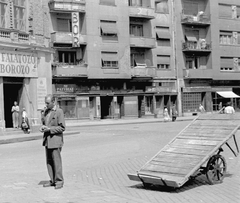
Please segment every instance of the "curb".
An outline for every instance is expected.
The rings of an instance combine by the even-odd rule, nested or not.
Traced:
[[[32,135],[34,136],[23,137],[19,137],[6,139],[0,140],[0,145],[5,144],[10,144],[12,143],[23,142],[37,140],[42,139],[43,135]],[[65,132],[64,135],[65,136],[78,134],[81,132],[75,131],[71,132]]]

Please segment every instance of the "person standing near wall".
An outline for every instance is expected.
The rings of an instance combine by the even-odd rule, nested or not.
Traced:
[[[62,165],[61,152],[63,144],[63,133],[65,130],[65,121],[63,112],[55,103],[55,97],[52,95],[48,95],[45,97],[45,101],[46,107],[42,113],[42,125],[40,129],[40,131],[44,133],[43,138],[43,146],[45,146],[46,158],[47,167],[49,176],[50,176],[50,180],[49,182],[44,184],[43,186],[46,187],[55,186],[55,189],[59,189],[63,187],[64,182],[62,170]]]
[[[176,105],[174,103],[171,110],[172,114],[172,122],[174,122],[176,120],[178,113],[176,109]]]
[[[11,110],[12,114],[13,128],[18,128],[19,126],[19,107],[17,101],[14,101],[14,105],[13,105]]]

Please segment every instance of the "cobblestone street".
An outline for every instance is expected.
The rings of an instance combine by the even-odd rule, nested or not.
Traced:
[[[240,171],[239,173],[240,164],[239,157],[236,158],[229,149],[225,146],[222,154],[226,159],[228,167],[227,171],[227,175],[221,184],[213,185],[208,184],[205,175],[201,175],[195,179],[189,181],[182,187],[178,189],[162,188],[156,187],[144,188],[141,182],[135,182],[128,179],[127,174],[132,173],[138,170],[182,129],[190,122],[188,121],[182,121],[173,123],[160,123],[136,124],[109,126],[83,127],[79,130],[81,134],[76,134],[65,137],[65,145],[62,152],[63,156],[65,183],[64,187],[60,191],[53,188],[43,188],[41,184],[48,179],[44,156],[44,149],[42,148],[40,140],[2,145],[0,155],[3,164],[0,167],[1,172],[0,179],[1,183],[0,202],[5,203],[37,202],[42,203],[79,203],[83,202],[92,203],[114,202],[125,203],[159,203],[174,203],[187,203],[211,203],[217,202],[226,203],[240,203]],[[237,137],[239,144],[239,133]]]

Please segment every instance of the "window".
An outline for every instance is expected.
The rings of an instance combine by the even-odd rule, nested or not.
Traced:
[[[130,24],[130,35],[135,36],[139,36],[140,37],[144,36],[143,33],[143,25],[141,24]]]
[[[187,57],[186,60],[186,69],[198,69],[199,67],[199,58],[197,57]]]
[[[14,21],[14,29],[16,29],[24,31],[26,30],[25,13],[25,9],[26,5],[25,4],[25,0],[13,0],[13,5]]]
[[[5,0],[1,0],[0,3],[0,27],[2,28],[6,28],[6,10],[7,4],[6,0],[4,1]]]
[[[129,0],[129,6],[135,6],[142,7],[143,3],[142,0]]]
[[[230,5],[223,4],[219,4],[219,17],[222,18],[232,18],[232,6]]]
[[[229,57],[221,57],[220,60],[220,70],[223,71],[233,71],[234,63],[233,58]]]
[[[198,3],[193,2],[189,1],[184,1],[183,4],[183,10],[184,14],[189,15],[197,16],[198,12]]]
[[[63,18],[57,18],[57,23],[58,31],[61,32],[72,32],[72,23],[71,19]]]
[[[157,55],[157,68],[160,70],[169,70],[170,68],[170,56],[161,55]]]
[[[201,93],[183,93],[182,98],[183,112],[194,112],[198,111],[199,105],[200,104],[202,103],[202,97]]]
[[[171,36],[169,30],[169,28],[167,27],[163,27],[157,26],[156,29],[156,34],[157,42],[158,46],[170,46],[170,40]]]
[[[132,51],[130,55],[131,65],[133,67],[137,67],[135,66],[142,67],[147,67],[147,66],[145,62],[145,56],[144,52],[138,51]]]
[[[105,40],[118,40],[117,35],[118,31],[117,28],[116,21],[105,21],[101,20],[100,23],[101,31],[101,35],[104,41]]]
[[[113,69],[111,68],[117,69],[118,67],[118,56],[117,52],[103,52],[101,53],[102,61],[102,68],[109,68]]]
[[[100,0],[100,4],[104,5],[115,6],[115,0]]]
[[[168,14],[169,12],[168,4],[168,0],[164,0],[166,1],[157,2],[155,5],[155,12],[157,13],[161,13]]]
[[[240,33],[236,32],[222,31],[220,31],[220,35],[219,40],[220,38],[220,44],[235,45],[240,44]]]
[[[74,51],[58,51],[59,57],[58,55],[59,59],[60,64],[61,63],[65,63],[75,65],[76,63],[76,52]]]

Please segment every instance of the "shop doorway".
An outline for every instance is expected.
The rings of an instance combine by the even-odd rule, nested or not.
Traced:
[[[7,128],[11,128],[13,127],[12,118],[12,114],[11,109],[14,103],[14,101],[17,101],[19,105],[20,96],[22,91],[23,84],[21,83],[16,83],[18,84],[12,83],[4,83],[3,87],[4,95],[4,109],[5,127]],[[20,116],[19,118],[19,123],[20,121]]]
[[[112,118],[113,114],[112,104],[113,98],[112,96],[102,96],[104,97],[100,97],[101,107],[101,119],[105,119]]]

